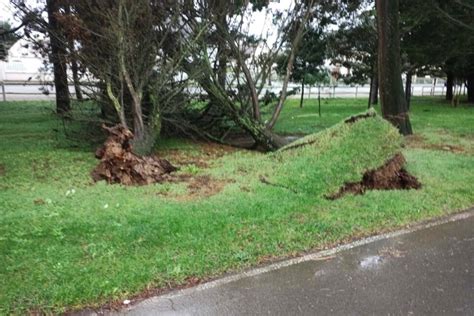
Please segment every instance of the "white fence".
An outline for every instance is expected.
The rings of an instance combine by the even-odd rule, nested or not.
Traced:
[[[54,100],[55,96],[54,86],[50,85],[45,85],[38,82],[21,82],[7,81],[5,82],[0,82],[1,90],[1,100],[6,101],[33,100]],[[370,90],[369,85],[357,86],[346,86],[340,85],[338,86],[324,86],[319,88],[314,86],[313,87],[305,86],[305,98],[317,98],[319,93],[322,98],[368,98]],[[445,94],[446,90],[445,85],[428,85],[416,84],[412,86],[412,96],[440,96]],[[282,86],[272,85],[264,88],[262,94],[267,90],[272,92],[278,95]],[[291,84],[288,90],[302,88],[296,84]],[[75,95],[74,87],[70,84],[69,89],[71,95]],[[188,91],[198,92],[202,89],[189,87]],[[296,94],[290,96],[290,98],[299,98],[300,95],[298,91]],[[465,87],[463,87],[464,91],[465,94]]]

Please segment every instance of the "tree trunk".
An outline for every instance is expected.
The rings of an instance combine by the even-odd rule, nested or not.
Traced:
[[[253,113],[254,120],[260,121],[261,119],[260,106],[258,98],[257,91],[255,84],[252,78],[251,73],[245,62],[245,60],[242,55],[237,45],[232,37],[229,33],[229,30],[224,28],[219,22],[216,26],[221,31],[222,35],[226,37],[231,50],[233,51],[239,65],[245,77],[247,87],[248,87],[250,95]]]
[[[77,61],[78,60],[74,57],[72,57],[71,64],[71,70],[72,70],[74,86],[76,95],[76,99],[82,101],[83,99],[83,97],[80,85],[79,73],[79,69]]]
[[[227,57],[226,44],[225,37],[221,36],[222,37],[218,37],[218,52],[217,50],[218,58],[218,67],[217,74],[218,82],[224,90],[226,90],[227,70]],[[225,10],[218,13],[218,22],[222,28],[228,31],[228,27]]]
[[[411,93],[412,81],[413,71],[410,69],[407,73],[406,77],[405,92],[405,97],[408,111],[410,109],[411,99]]]
[[[105,90],[108,97],[112,103],[112,104],[119,119],[121,124],[128,129],[127,121],[126,121],[124,108],[123,105],[115,95],[114,95],[112,87],[111,80],[106,80],[105,83],[106,85]],[[103,110],[102,109],[104,118],[106,116]]]
[[[378,64],[379,74],[380,93],[382,105],[382,116],[399,129],[400,133],[404,135],[408,135],[412,134],[412,129],[408,113],[407,105],[403,89],[403,84],[401,76],[400,42],[399,27],[399,0],[376,0],[376,4],[378,28],[378,40],[379,52],[378,56],[379,60]]]
[[[60,11],[59,0],[47,0],[48,27],[48,31],[50,39],[50,45],[51,47],[49,57],[50,61],[53,65],[54,73],[54,81],[56,93],[56,111],[59,115],[63,115],[70,111],[70,98],[68,86],[66,55],[65,44],[61,28],[57,20],[56,16]]]
[[[69,52],[70,61],[72,74],[73,76],[73,80],[75,91],[76,99],[82,101],[83,99],[82,93],[80,85],[79,73],[79,69],[77,60],[75,52],[74,42],[73,40],[69,38],[68,40]],[[65,5],[65,12],[68,17],[71,13],[71,8],[70,6],[67,2]]]
[[[470,103],[474,103],[474,73],[472,73],[468,75],[467,80],[467,90],[468,102]]]
[[[234,103],[223,89],[211,79],[209,65],[202,67],[203,72],[201,77],[196,78],[200,85],[206,92],[214,102],[218,103],[225,111],[228,116],[241,128],[248,133],[255,140],[256,144],[262,146],[265,150],[274,151],[287,144],[286,140],[273,133],[270,129],[268,129],[258,120],[251,116],[241,113]],[[184,66],[187,71],[195,65],[185,63]],[[207,69],[210,73],[205,73]]]
[[[448,101],[452,101],[453,99],[454,94],[453,90],[454,82],[454,75],[452,71],[447,71],[446,91],[446,100]]]
[[[373,73],[371,83],[372,81],[370,100],[370,104],[373,105],[377,105],[378,103],[379,84],[378,75],[378,67],[376,66]]]
[[[124,80],[128,90],[132,99],[132,104],[133,126],[134,140],[140,141],[145,139],[145,129],[143,117],[142,104],[142,95],[143,93],[141,88],[134,86],[133,82],[127,69],[124,60],[121,60],[121,68]]]
[[[370,79],[370,84],[369,82],[370,87],[369,92],[368,105],[368,109],[370,109],[372,104],[371,103],[371,99],[373,88],[373,82],[374,78],[372,76]]]
[[[268,72],[268,85],[271,86],[272,86],[272,65],[270,64]]]
[[[288,85],[289,80],[293,70],[294,61],[296,54],[304,33],[304,29],[306,24],[310,18],[312,11],[314,0],[310,0],[307,5],[307,9],[304,16],[303,16],[299,26],[293,39],[289,56],[286,69],[286,73],[284,77],[283,84],[279,100],[274,110],[271,118],[266,125],[268,129],[273,129],[279,117],[283,107],[286,97]]]
[[[227,63],[227,57],[225,52],[224,51],[225,48],[219,45],[218,52],[218,68],[217,72],[218,82],[224,90],[226,89]]]
[[[321,88],[322,87],[318,86],[318,112],[320,118],[321,116]]]
[[[301,85],[301,93],[300,104],[300,108],[304,107],[303,106],[304,98],[304,86],[305,82],[303,77]]]
[[[141,91],[137,91],[137,88],[134,87],[128,72],[124,71],[124,76],[125,82],[132,98],[132,107],[133,123],[133,127],[134,139],[139,141],[144,140],[145,136],[145,129],[143,117],[142,104],[142,95]]]

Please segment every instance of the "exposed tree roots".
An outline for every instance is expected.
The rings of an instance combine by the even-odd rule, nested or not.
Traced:
[[[406,162],[404,156],[400,153],[399,153],[389,160],[382,166],[376,169],[365,172],[363,176],[362,181],[347,183],[342,186],[338,192],[325,197],[328,199],[333,200],[340,198],[346,194],[353,194],[358,195],[363,194],[368,190],[402,190],[417,189],[421,188],[421,184],[417,178],[407,172],[403,167]]]
[[[352,116],[344,121],[345,123],[350,124],[357,122],[358,120],[365,119],[377,116],[375,112],[368,112],[363,114]]]
[[[109,134],[103,146],[96,151],[96,156],[100,161],[99,165],[93,170],[91,174],[94,181],[106,180],[109,183],[119,183],[125,185],[144,185],[169,180],[170,174],[178,169],[166,160],[151,156],[145,157],[139,156],[133,153],[130,142],[133,138],[133,133],[122,125],[118,125],[113,127],[102,126]]]

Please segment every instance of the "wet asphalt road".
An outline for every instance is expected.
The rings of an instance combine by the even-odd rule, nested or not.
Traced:
[[[264,269],[252,276],[245,276],[221,283],[218,281],[208,287],[204,286],[146,300],[119,313],[133,315],[336,315],[474,315],[474,212],[470,211],[454,221],[396,236],[375,241],[321,257],[315,256],[303,262],[289,265],[266,272]]]

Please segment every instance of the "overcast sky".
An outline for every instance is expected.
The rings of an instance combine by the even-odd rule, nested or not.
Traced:
[[[250,32],[255,35],[263,34],[269,30],[272,31],[271,15],[266,14],[265,9],[260,12],[256,12],[248,16],[251,23]],[[4,21],[8,20],[15,25],[20,22],[13,19],[13,9],[11,5],[9,0],[0,0],[0,21]],[[287,10],[293,6],[294,0],[279,0],[270,3],[269,8],[273,10]],[[34,5],[37,1],[29,1],[29,3]]]
[[[11,7],[9,3],[9,0],[0,0],[0,21],[3,21],[8,20],[12,18],[12,12]]]

